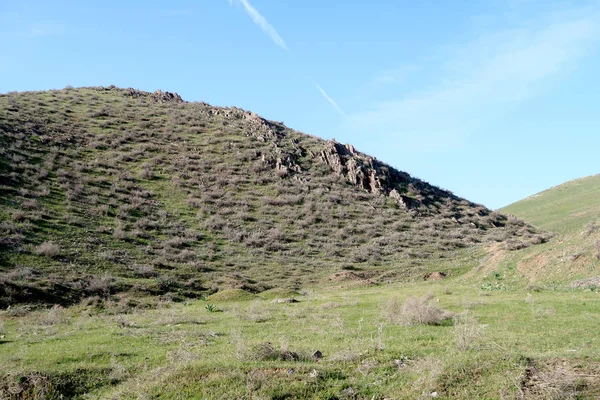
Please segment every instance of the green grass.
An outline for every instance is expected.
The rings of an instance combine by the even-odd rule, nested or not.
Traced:
[[[502,208],[498,211],[508,214],[512,214],[524,219],[534,225],[544,229],[563,234],[572,234],[582,232],[590,221],[597,219],[600,215],[600,175],[595,175],[567,182]]]
[[[600,365],[600,346],[595,335],[600,311],[600,293],[587,291],[543,291],[528,294],[525,290],[482,291],[478,286],[451,281],[432,284],[398,284],[350,289],[321,288],[305,292],[298,303],[276,303],[269,299],[213,302],[222,312],[207,312],[204,300],[168,305],[152,310],[134,309],[125,314],[111,312],[110,307],[99,314],[82,306],[62,310],[59,316],[47,318],[47,312],[35,311],[23,317],[11,317],[9,312],[2,312],[5,338],[1,345],[0,362],[10,376],[4,376],[4,381],[36,373],[51,377],[87,371],[89,392],[86,398],[218,399],[223,398],[426,398],[435,391],[443,398],[518,398],[525,372],[535,362],[549,365],[555,360],[564,360],[589,381],[580,398],[591,398],[598,393],[598,379],[587,379],[584,375]],[[402,300],[411,295],[421,296],[429,292],[434,293],[437,305],[458,314],[467,312],[476,322],[481,335],[471,340],[471,349],[463,351],[456,347],[455,327],[451,323],[438,326],[402,326],[390,324],[384,317],[384,309],[392,295]],[[299,361],[265,358],[260,346],[268,341],[275,350],[298,353]],[[315,361],[309,355],[319,349],[325,357]]]
[[[562,284],[571,281],[597,277],[600,273],[600,200],[600,174],[570,181],[505,207],[498,211],[508,214],[513,214],[539,227],[556,233],[556,237],[547,243],[532,247],[520,253],[507,257],[501,269],[505,270],[511,265],[516,273],[527,276],[531,281],[539,281],[546,284]]]

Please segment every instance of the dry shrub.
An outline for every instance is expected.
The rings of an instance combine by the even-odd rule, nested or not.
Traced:
[[[17,210],[13,212],[12,217],[13,221],[21,222],[27,219],[27,215],[24,211],[20,210]]]
[[[273,318],[269,309],[267,309],[265,304],[261,301],[257,300],[252,302],[247,310],[244,315],[244,318],[248,320],[253,322],[260,323],[265,322]]]
[[[40,319],[40,325],[50,326],[63,324],[67,322],[68,318],[64,308],[58,305],[55,305],[46,313],[43,314]]]
[[[527,369],[523,384],[526,399],[563,400],[576,399],[581,398],[582,392],[588,383],[576,371],[572,370],[567,366],[551,365],[539,368],[535,365],[530,365]]]
[[[600,224],[598,224],[598,222],[594,220],[595,221],[590,221],[586,227],[583,233],[585,237],[589,237],[591,235],[600,231]]]
[[[60,249],[59,245],[51,241],[46,241],[41,244],[35,248],[35,254],[51,258],[58,256],[60,253]]]
[[[415,374],[418,378],[409,385],[409,393],[411,392],[416,395],[412,398],[425,398],[425,397],[417,395],[417,393],[430,393],[434,391],[437,386],[437,381],[444,371],[444,363],[442,358],[434,354],[435,355],[428,356],[424,358],[420,358],[410,362],[410,371]]]
[[[110,294],[114,288],[115,284],[115,279],[110,276],[106,276],[102,277],[95,277],[91,278],[86,289],[87,294],[90,295],[106,296]]]
[[[192,350],[192,346],[184,342],[180,347],[167,353],[167,358],[171,363],[182,364],[189,363],[197,360],[199,356],[190,350]]]
[[[158,276],[158,274],[155,270],[153,266],[147,265],[134,265],[132,268],[133,272],[139,277],[144,278],[150,278]]]
[[[12,372],[0,377],[0,399],[24,399],[31,398],[27,393],[35,393],[35,398],[42,399],[50,398],[51,390],[51,385],[47,377],[38,373],[31,373],[28,375],[22,375]]]
[[[322,309],[327,310],[341,307],[342,306],[338,303],[334,302],[327,302],[322,305]]]
[[[264,342],[254,347],[249,355],[249,358],[254,360],[261,361],[300,361],[306,359],[296,352],[294,352],[289,350],[286,345],[283,345],[279,348],[275,347],[272,343],[268,342]]]
[[[454,336],[457,349],[464,351],[474,348],[479,342],[483,333],[483,326],[479,324],[475,318],[468,313],[464,313],[454,317]]]
[[[416,325],[439,325],[453,317],[452,313],[435,305],[433,301],[433,294],[428,294],[421,298],[410,296],[406,299],[404,303],[400,304],[396,296],[392,297],[388,302],[385,309],[385,315],[388,321],[393,324],[409,326]]]

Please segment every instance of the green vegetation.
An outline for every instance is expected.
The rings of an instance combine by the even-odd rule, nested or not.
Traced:
[[[328,280],[333,274],[351,269],[356,280],[374,282],[420,279],[446,261],[447,273],[458,273],[477,260],[481,251],[473,250],[481,243],[500,242],[513,249],[545,241],[546,235],[516,219],[503,216],[398,171],[347,146],[305,135],[237,108],[220,108],[201,103],[187,103],[170,93],[101,87],[0,95],[0,307],[22,303],[73,304],[87,297],[105,298],[122,293],[154,303],[157,299],[181,301],[231,288],[257,293],[274,288],[296,289]]]
[[[567,182],[507,206],[501,209],[503,213],[515,215],[538,227],[563,234],[581,233],[593,221],[600,218],[600,174],[588,177],[582,178]]]
[[[574,287],[599,287],[600,262],[600,174],[567,182],[500,209],[503,213],[515,215],[543,229],[557,232],[556,238],[549,243],[529,248],[521,254],[508,256],[504,265],[516,266],[515,271],[540,284],[553,285],[571,282]]]
[[[540,228],[558,232],[555,236],[514,218],[486,209],[396,170],[346,145],[310,137],[237,108],[216,108],[203,103],[185,103],[175,94],[103,87],[0,95],[0,399],[559,399],[591,399],[600,397],[600,347],[598,343],[600,233],[594,196],[600,186],[596,176],[508,207],[502,211],[527,218]]]
[[[452,282],[382,285],[345,289],[322,288],[305,292],[296,303],[279,303],[269,299],[213,302],[221,312],[206,312],[204,301],[198,300],[180,303],[162,303],[155,309],[124,308],[115,303],[80,305],[65,309],[31,311],[21,316],[15,308],[0,314],[5,323],[0,355],[4,373],[0,379],[0,398],[6,398],[7,389],[51,392],[54,387],[65,393],[89,393],[86,398],[117,399],[157,398],[166,399],[276,398],[399,399],[431,398],[434,392],[441,398],[465,399],[482,398],[592,399],[599,395],[600,350],[596,335],[600,310],[599,293],[587,291],[542,291],[530,293],[517,289],[488,293],[471,284]],[[415,307],[414,301],[428,294],[433,304],[454,314],[455,319],[439,324],[394,324],[388,319],[390,298],[405,307]],[[452,286],[452,294],[445,294],[447,284]],[[318,350],[323,358],[312,355]]]

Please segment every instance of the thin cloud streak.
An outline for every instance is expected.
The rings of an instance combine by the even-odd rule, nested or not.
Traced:
[[[324,90],[320,85],[315,82],[314,82],[317,88],[323,96],[335,109],[338,113],[345,117],[346,115],[345,113],[338,105]]]
[[[252,6],[248,0],[227,0],[231,6],[236,1],[242,4],[246,12],[252,19],[255,24],[260,27],[261,30],[268,35],[275,44],[284,50],[290,51],[285,42],[281,37],[276,30],[258,10]],[[322,95],[334,108],[339,114],[345,117],[346,115],[344,112],[332,98],[322,89],[320,85],[314,82],[317,88]]]
[[[259,26],[262,31],[267,34],[276,45],[285,50],[289,50],[285,42],[281,37],[276,30],[267,20],[264,16],[260,14],[258,10],[251,5],[248,0],[236,0],[241,3],[244,8],[246,12],[251,18],[256,25]],[[229,0],[229,3],[232,4],[234,0]]]

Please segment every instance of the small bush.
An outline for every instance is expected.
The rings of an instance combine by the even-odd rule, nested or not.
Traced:
[[[115,229],[113,232],[113,237],[120,240],[125,240],[127,239],[127,235],[125,231],[123,229],[119,228],[115,228]]]
[[[251,359],[259,361],[300,361],[306,358],[302,356],[296,352],[291,351],[285,346],[281,346],[281,348],[277,348],[269,342],[264,342],[254,347],[250,356]]]
[[[110,276],[106,276],[102,277],[93,277],[88,283],[86,290],[86,292],[90,295],[106,296],[110,294],[114,288],[115,283],[115,279]]]
[[[149,278],[158,276],[158,274],[155,270],[153,266],[147,265],[134,265],[132,268],[133,272],[139,277],[144,278]]]
[[[35,254],[51,258],[56,257],[60,254],[60,249],[59,245],[51,241],[46,241],[35,248]]]
[[[598,222],[594,220],[589,222],[584,231],[584,236],[587,237],[599,231],[600,229],[600,224],[598,224]]]
[[[41,316],[40,323],[43,325],[50,326],[63,324],[67,322],[68,318],[65,312],[64,308],[58,305],[55,305],[46,313]]]
[[[464,351],[474,348],[478,342],[482,335],[482,326],[478,323],[476,319],[467,313],[465,313],[454,317],[454,336],[457,349]]]
[[[13,212],[12,217],[13,221],[20,222],[25,220],[26,218],[27,220],[27,215],[24,211],[20,210],[16,210],[18,211]]]
[[[403,304],[399,303],[397,297],[393,297],[389,300],[385,309],[385,315],[388,321],[394,324],[409,326],[416,325],[439,325],[453,317],[452,313],[439,307],[433,303],[433,294],[428,294],[421,298],[417,298],[412,296],[408,297]]]
[[[145,179],[150,180],[154,179],[155,175],[152,169],[150,168],[145,168],[140,171],[139,176],[141,179]]]

